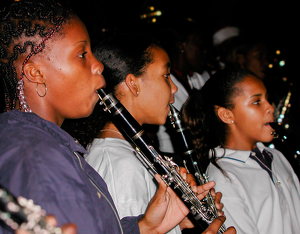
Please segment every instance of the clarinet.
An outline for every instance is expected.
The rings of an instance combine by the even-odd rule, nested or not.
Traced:
[[[171,125],[176,135],[175,137],[179,140],[177,143],[180,144],[178,148],[181,149],[182,159],[184,165],[188,172],[194,175],[195,178],[198,185],[202,185],[208,182],[208,178],[205,173],[203,173],[202,169],[198,163],[198,159],[196,150],[195,150],[190,131],[186,128],[184,124],[181,120],[181,117],[178,110],[174,106],[170,104],[170,111],[168,116],[170,120]],[[215,216],[213,217],[218,217],[218,212],[215,206],[214,201],[210,192],[202,201],[203,205]],[[224,224],[220,227],[225,233],[226,228]]]
[[[0,185],[0,221],[4,222],[7,226],[14,230],[21,228],[33,234],[62,234],[61,228],[51,226],[46,223],[45,218],[46,212],[39,206],[34,204],[32,200],[28,200],[22,197],[16,198],[6,189]]]
[[[275,148],[279,148],[280,151],[284,151],[284,155],[288,160],[298,176],[299,178],[300,176],[300,151],[296,149],[295,148],[293,142],[289,141],[292,140],[288,137],[287,133],[283,127],[283,126],[275,122],[272,123],[270,123],[270,125],[274,130],[275,131],[270,134],[274,135],[274,139],[273,141],[275,145]]]
[[[112,121],[125,137],[126,137],[134,144],[137,155],[145,167],[149,170],[151,174],[160,174],[163,180],[179,197],[189,210],[196,223],[202,226],[203,222],[207,226],[212,222],[215,217],[215,215],[206,208],[198,198],[187,183],[184,180],[178,172],[179,166],[171,160],[173,159],[165,156],[163,158],[154,147],[152,141],[141,126],[112,93],[106,94],[104,90],[100,89],[98,92],[100,100],[100,105],[102,105],[104,110],[108,114]],[[220,229],[218,233],[224,233],[224,231]]]

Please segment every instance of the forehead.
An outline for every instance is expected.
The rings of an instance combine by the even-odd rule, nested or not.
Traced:
[[[202,38],[200,34],[201,33],[196,32],[191,34],[188,36],[187,42],[197,44],[201,44],[203,39]]]
[[[266,89],[261,79],[251,75],[245,77],[244,80],[237,84],[238,89],[245,95],[250,95],[250,96],[261,93],[265,93],[266,91]]]
[[[160,47],[156,46],[155,46],[151,48],[151,52],[154,64],[156,62],[170,62],[169,57],[165,50]]]
[[[56,36],[57,36],[61,35],[66,36],[70,35],[75,38],[86,37],[88,34],[85,26],[81,20],[76,16],[73,16],[72,18],[66,21],[63,25],[61,29],[57,34]]]
[[[88,41],[89,43],[89,38],[88,33],[85,26],[81,20],[77,17],[74,17],[69,20],[63,24],[62,28],[54,35],[52,41],[51,39],[48,47],[49,47],[53,49],[54,47],[59,46],[62,44],[70,43],[70,45],[74,45],[76,42],[83,41]]]
[[[254,52],[262,52],[266,53],[267,51],[267,47],[263,44],[260,43],[255,45],[248,51],[253,53]]]

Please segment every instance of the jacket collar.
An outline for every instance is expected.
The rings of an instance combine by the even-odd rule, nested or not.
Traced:
[[[8,115],[8,122],[13,124],[16,122],[15,124],[20,123],[28,124],[38,128],[48,133],[58,140],[59,141],[65,146],[73,152],[76,151],[84,154],[88,152],[84,149],[84,147],[79,144],[78,141],[71,137],[69,134],[52,122],[46,120],[40,117],[34,113],[22,112],[18,110],[13,110],[6,113],[4,113]]]

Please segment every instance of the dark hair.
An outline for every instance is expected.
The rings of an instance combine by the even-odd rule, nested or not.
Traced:
[[[187,127],[191,130],[192,137],[193,137],[195,146],[198,152],[199,157],[207,167],[209,160],[209,152],[213,153],[210,161],[219,168],[219,167],[216,163],[215,153],[214,148],[218,146],[224,147],[228,132],[227,124],[220,120],[216,113],[216,107],[223,107],[231,110],[235,107],[234,100],[243,91],[236,85],[241,82],[247,77],[251,75],[257,77],[253,72],[243,69],[225,69],[218,72],[211,76],[199,92],[189,97],[183,106],[182,111],[182,118]]]
[[[153,60],[151,52],[151,48],[155,46],[161,47],[158,41],[153,38],[152,37],[140,34],[123,34],[111,37],[104,40],[95,47],[93,51],[97,59],[104,64],[104,68],[103,75],[106,80],[106,92],[114,92],[117,86],[122,82],[123,82],[128,74],[132,74],[137,77],[139,77],[143,75],[147,68],[148,64],[150,64]]]
[[[54,33],[59,30],[60,26],[66,21],[68,20],[70,15],[73,14],[70,10],[64,8],[59,4],[51,0],[41,1],[21,1],[15,2],[0,12],[0,69],[1,83],[3,84],[3,88],[5,100],[5,112],[15,108],[16,102],[18,96],[17,89],[17,72],[14,63],[21,55],[27,51],[27,48],[31,48],[31,52],[28,55],[23,63],[23,65],[29,60],[31,56],[40,52],[44,49],[46,41],[53,36]],[[22,36],[27,39],[21,39]]]
[[[153,55],[150,49],[156,46],[161,47],[159,42],[152,37],[141,34],[122,34],[111,37],[105,39],[96,46],[93,51],[97,59],[104,64],[104,68],[103,75],[106,81],[106,94],[111,92],[117,96],[116,89],[120,83],[124,82],[127,75],[132,74],[139,78],[141,76],[146,72],[147,66],[153,62]],[[108,116],[104,113],[103,108],[99,105],[96,106],[90,117],[79,120],[67,120],[61,127],[68,132],[80,142],[85,147],[95,139],[100,131],[109,120]]]

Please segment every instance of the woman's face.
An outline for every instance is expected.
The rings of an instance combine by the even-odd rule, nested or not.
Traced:
[[[193,34],[188,37],[187,41],[183,43],[185,59],[187,64],[190,71],[195,71],[201,73],[203,72],[203,67],[206,59],[205,46],[203,42],[203,40],[200,35],[196,34]]]
[[[273,113],[274,109],[270,104],[267,99],[267,95],[265,86],[261,80],[255,77],[250,75],[244,79],[241,83],[237,84],[238,88],[242,90],[241,94],[236,97],[234,101],[235,106],[233,110],[232,109],[234,123],[231,125],[231,129],[230,136],[231,142],[229,147],[234,148],[246,150],[252,150],[253,146],[258,142],[268,142],[273,139],[273,135],[270,134],[273,130],[269,123],[274,121]]]
[[[98,61],[91,52],[90,40],[86,29],[83,23],[77,18],[71,20],[70,24],[65,24],[63,29],[65,30],[62,38],[58,38],[50,39],[46,46],[50,49],[45,52],[41,64],[45,82],[47,86],[47,93],[44,99],[44,108],[43,112],[47,119],[60,125],[65,118],[79,118],[89,116],[92,112],[95,105],[99,99],[96,91],[106,85],[105,81],[101,74],[103,70],[103,64]],[[36,98],[39,98],[36,94]]]
[[[249,51],[245,57],[245,68],[255,73],[256,75],[262,79],[265,77],[267,69],[268,69],[267,50],[263,44],[259,44],[255,46],[250,50]]]
[[[151,48],[151,50],[153,57],[153,61],[148,66],[145,74],[139,79],[140,83],[140,92],[138,96],[137,108],[138,112],[136,118],[138,118],[138,122],[141,124],[152,124],[161,125],[165,123],[168,114],[170,110],[169,104],[174,102],[174,95],[177,91],[177,87],[172,81],[170,77],[170,61],[168,56],[166,52],[162,49],[158,47]]]

